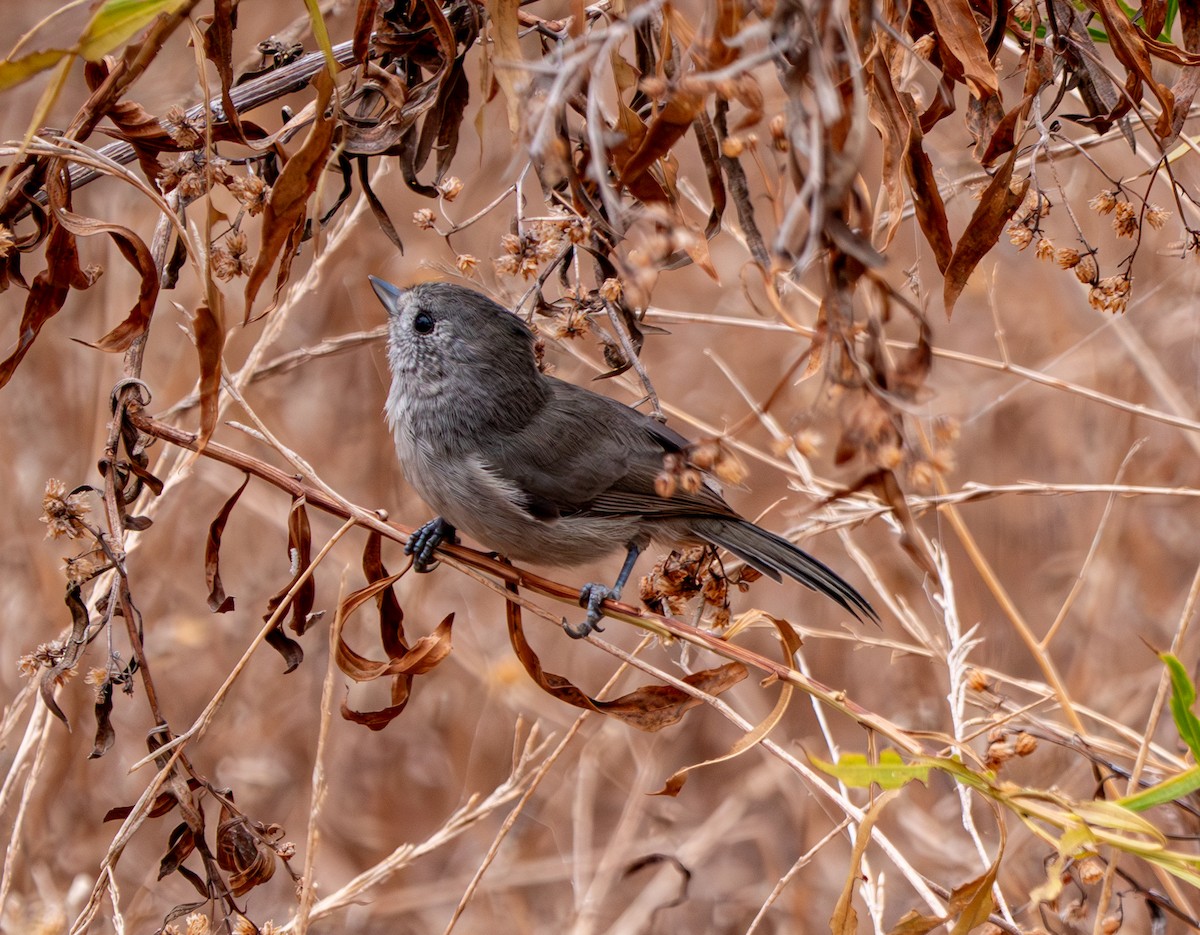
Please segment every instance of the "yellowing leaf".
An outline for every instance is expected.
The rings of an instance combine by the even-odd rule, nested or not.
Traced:
[[[53,66],[67,54],[67,50],[51,49],[31,53],[14,60],[5,60],[0,63],[0,92],[30,79],[34,75]]]
[[[160,14],[175,12],[187,4],[190,0],[106,0],[98,10],[80,40],[78,52],[88,60],[96,61],[122,44],[147,25]]]
[[[929,763],[916,763],[906,764],[895,750],[883,750],[876,763],[870,763],[863,754],[845,754],[835,764],[827,763],[815,757],[809,757],[815,766],[851,787],[861,788],[876,784],[885,789],[896,789],[914,780],[926,782],[933,765]]]

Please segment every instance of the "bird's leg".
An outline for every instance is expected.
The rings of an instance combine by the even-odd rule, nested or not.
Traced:
[[[405,555],[413,555],[413,568],[418,573],[426,573],[435,566],[434,553],[438,546],[445,542],[458,543],[455,528],[441,517],[437,517],[422,526],[409,537],[404,549]]]
[[[602,632],[599,622],[602,616],[601,603],[607,599],[618,600],[641,550],[639,546],[630,543],[626,558],[614,584],[611,588],[599,583],[586,583],[581,590],[579,600],[580,606],[587,609],[586,619],[580,624],[573,627],[563,620],[563,627],[567,634],[576,639],[586,637],[592,632]]]

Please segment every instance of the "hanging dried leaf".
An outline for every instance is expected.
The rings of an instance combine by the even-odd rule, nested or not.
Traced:
[[[610,716],[643,731],[656,732],[679,722],[687,711],[704,702],[700,699],[672,685],[646,685],[614,700],[603,701],[592,698],[564,677],[544,670],[538,657],[525,638],[518,604],[509,600],[506,604],[506,615],[510,639],[517,657],[538,686],[559,700],[574,706]],[[749,672],[742,663],[732,662],[715,668],[692,673],[682,680],[700,692],[711,695],[719,695],[745,678]],[[508,589],[515,593],[515,586],[509,584]]]
[[[329,151],[338,125],[327,112],[334,86],[328,71],[320,71],[313,81],[317,91],[314,120],[302,146],[288,161],[279,177],[272,186],[264,211],[260,249],[246,282],[244,323],[250,322],[253,302],[276,259],[281,259],[271,304],[258,317],[268,314],[274,307],[288,279],[290,266],[304,229],[308,200],[316,190],[321,175],[329,158]]]
[[[235,606],[234,598],[226,595],[220,576],[219,563],[219,552],[224,528],[233,509],[250,480],[250,473],[245,473],[243,482],[226,501],[210,525],[205,548],[205,577],[208,588],[208,605],[213,613],[226,613],[234,610]]]

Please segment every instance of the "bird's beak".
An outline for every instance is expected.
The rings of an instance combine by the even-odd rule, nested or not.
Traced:
[[[370,275],[369,280],[377,296],[389,314],[394,314],[397,310],[404,291],[398,287],[386,281]]]

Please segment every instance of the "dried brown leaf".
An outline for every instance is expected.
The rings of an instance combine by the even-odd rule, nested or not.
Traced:
[[[506,604],[506,614],[510,639],[517,657],[538,686],[559,700],[577,707],[614,717],[633,727],[649,732],[655,732],[677,723],[689,709],[703,703],[701,699],[671,685],[647,685],[611,701],[600,701],[589,696],[564,677],[544,670],[538,657],[525,638],[518,604],[509,600]],[[713,695],[722,693],[745,678],[749,672],[742,663],[732,662],[719,667],[690,674],[682,680],[701,692]],[[510,584],[507,589],[515,592],[515,587]]]
[[[273,301],[259,316],[267,314],[273,309],[287,280],[292,258],[299,244],[306,217],[308,200],[315,191],[328,159],[337,124],[327,112],[334,85],[329,73],[323,69],[314,79],[317,92],[314,121],[300,149],[290,157],[279,177],[272,186],[264,212],[260,250],[246,283],[244,324],[250,321],[253,302],[276,259],[281,258]]]
[[[210,525],[205,548],[205,576],[208,589],[208,605],[213,613],[226,613],[235,609],[234,597],[226,595],[220,576],[219,563],[219,552],[224,528],[233,509],[250,480],[250,474],[246,472],[243,482],[226,501]]]
[[[1029,181],[1025,178],[1013,190],[1012,177],[1017,150],[1013,148],[985,190],[964,232],[960,238],[945,272],[944,301],[946,312],[949,317],[971,274],[980,261],[996,244],[1005,227],[1022,203]]]

